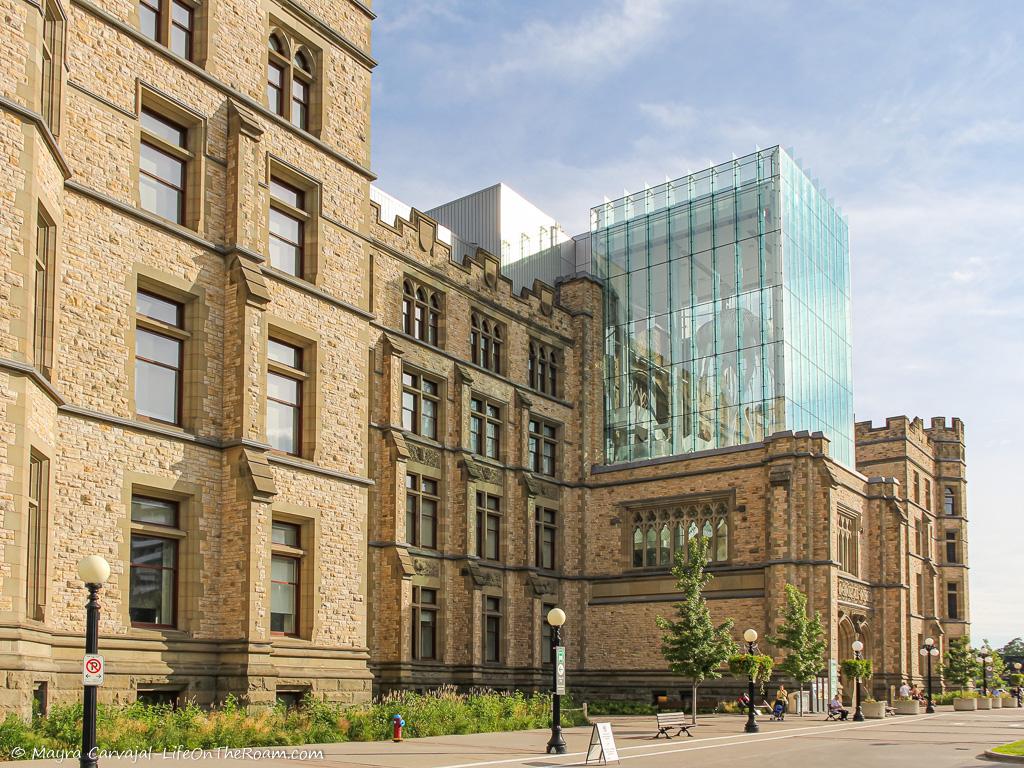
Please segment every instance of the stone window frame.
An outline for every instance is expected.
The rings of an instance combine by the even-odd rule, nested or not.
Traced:
[[[960,533],[958,529],[946,529],[944,541],[945,546],[944,551],[945,559],[945,563],[956,565],[962,564],[962,555]],[[949,555],[952,551],[952,557]]]
[[[266,528],[266,547],[265,551],[267,574],[265,601],[267,637],[276,645],[304,647],[311,643],[319,628],[318,618],[321,613],[321,595],[322,565],[318,544],[321,540],[322,528],[320,514],[317,510],[283,501],[273,501],[271,508],[271,519]],[[300,561],[297,624],[297,634],[286,634],[270,633],[270,563],[275,552],[288,556],[298,557]],[[301,548],[297,550],[273,543],[271,531],[274,521],[299,527]]]
[[[411,615],[412,620],[410,657],[414,661],[420,662],[425,661],[436,662],[441,660],[439,642],[441,638],[440,621],[441,608],[440,599],[440,587],[433,585],[414,584],[412,588]],[[431,625],[433,630],[433,653],[428,656],[421,655],[421,640],[420,631],[422,627],[421,619],[424,612],[432,614],[433,620]],[[433,602],[427,602],[422,599],[424,590],[433,594]]]
[[[504,347],[507,336],[505,324],[474,308],[470,314],[470,358],[472,363],[500,376],[504,373],[505,363]]]
[[[500,595],[492,595],[484,592],[481,596],[482,620],[481,630],[482,650],[482,661],[484,665],[501,665],[505,656],[502,644],[504,632],[504,597]],[[488,654],[492,620],[495,627],[495,658],[489,658]]]
[[[405,489],[406,497],[406,543],[414,547],[436,551],[440,549],[439,533],[442,513],[443,491],[440,477],[436,477],[422,472],[407,469]],[[423,514],[422,510],[424,499],[435,502],[432,531],[433,545],[427,545],[422,543],[421,529]],[[415,499],[415,506],[413,532],[409,531],[409,518],[410,514],[409,505],[410,498]],[[428,493],[424,488],[424,480],[434,483],[435,489],[434,493]],[[410,478],[415,478],[415,487],[410,486]]]
[[[207,39],[209,4],[210,0],[137,0],[133,9],[132,25],[145,37],[174,55],[191,62],[201,67],[205,65],[208,47]],[[183,28],[172,18],[175,5],[185,7],[191,15],[191,23],[188,28],[189,38],[189,49],[184,55],[171,46],[171,28]],[[157,37],[151,37],[143,30],[141,5],[145,5],[156,11],[157,18]]]
[[[33,446],[29,452],[28,481],[26,488],[25,543],[25,577],[24,604],[26,620],[44,622],[46,615],[48,552],[49,538],[51,462],[49,458]]]
[[[404,431],[430,441],[439,442],[443,439],[445,392],[445,381],[441,376],[404,363],[402,370],[401,389],[402,393],[399,408],[400,425]],[[422,405],[424,398],[435,404],[434,435],[423,433],[423,414]],[[414,406],[413,411],[412,429],[408,429],[405,423],[405,407],[406,395],[412,398]],[[423,386],[424,380],[436,386],[436,392],[432,394],[424,391]],[[406,384],[406,376],[417,379],[418,384]]]
[[[628,570],[667,570],[674,565],[677,552],[687,552],[689,541],[699,536],[707,536],[710,540],[708,550],[709,564],[727,564],[733,559],[733,542],[735,526],[732,519],[733,504],[731,496],[713,496],[654,504],[638,504],[627,507],[628,526],[623,526],[625,556]],[[637,536],[640,532],[640,564],[637,564]],[[647,561],[653,544],[654,563]]]
[[[321,135],[323,125],[324,79],[324,53],[320,47],[311,43],[309,38],[298,34],[291,25],[278,18],[272,16],[265,37],[263,56],[264,85],[263,104],[270,112],[285,120],[296,129],[317,137]],[[294,105],[294,85],[296,81],[306,85],[308,95],[305,126],[295,122]],[[271,105],[269,96],[270,84],[269,75],[271,67],[277,67],[281,72],[280,104],[276,111]],[[308,67],[304,70],[298,60],[303,57]],[[279,41],[279,49],[274,46],[273,40]]]
[[[527,381],[529,388],[539,393],[556,398],[560,396],[562,380],[561,372],[563,368],[562,363],[563,354],[561,349],[534,338],[530,338],[528,345],[528,356]]]
[[[946,599],[945,606],[946,618],[952,620],[957,621],[962,620],[961,614],[963,614],[961,600],[962,592],[959,581],[950,580],[946,582],[945,589]]]
[[[159,629],[178,629],[178,604],[180,592],[179,586],[181,577],[181,553],[183,542],[187,537],[187,532],[182,526],[182,505],[181,500],[134,489],[130,499],[128,512],[130,524],[129,557],[127,561],[129,576],[127,587],[129,619],[132,628]],[[167,623],[138,622],[131,619],[131,572],[135,563],[131,555],[131,545],[136,535],[175,542],[173,575],[174,577],[171,613],[171,621]],[[164,525],[156,523],[135,520],[133,514],[135,498],[149,499],[173,504],[175,509],[175,520],[173,525]]]
[[[861,568],[861,516],[852,510],[840,508],[837,515],[837,560],[840,570],[856,578],[860,578]]]
[[[920,504],[921,494],[921,482],[920,473],[916,470],[912,472],[913,478],[913,499],[916,504]]]
[[[562,425],[552,420],[530,412],[527,419],[527,444],[526,448],[527,466],[532,473],[546,477],[558,477],[560,473],[562,434]],[[550,445],[553,449],[552,458],[552,472],[544,472],[544,450],[536,451],[531,450],[531,446],[535,441],[540,448]],[[553,436],[546,436],[543,431],[545,427],[553,429]]]
[[[126,570],[125,595],[119,606],[120,625],[127,627],[129,637],[152,638],[183,637],[194,633],[199,627],[204,615],[200,608],[200,601],[204,594],[209,573],[205,567],[207,553],[203,552],[202,545],[206,538],[201,527],[206,493],[202,485],[181,479],[130,471],[124,474],[122,498],[121,536],[118,551],[120,561],[128,565],[131,561],[131,537],[133,532],[154,533],[153,525],[132,522],[131,508],[133,495],[175,502],[178,506],[178,527],[173,529],[160,526],[155,535],[178,539],[175,626],[145,626],[132,624],[129,612],[130,571]]]
[[[274,454],[291,457],[316,463],[320,448],[320,426],[317,416],[323,409],[319,380],[320,339],[318,334],[278,316],[268,316],[264,324],[262,340],[262,364],[260,416],[266,436],[268,389],[268,373],[278,373],[301,381],[300,447],[298,453],[289,453],[273,448],[268,449]],[[268,343],[271,339],[301,349],[302,370],[290,368],[269,360]]]
[[[403,333],[424,343],[439,349],[444,349],[444,328],[445,296],[444,292],[413,276],[405,274],[402,279],[402,296],[401,329]],[[423,317],[422,323],[418,317]]]
[[[950,517],[958,516],[959,511],[955,492],[952,486],[945,486],[943,493],[943,512],[945,516]]]
[[[321,210],[323,196],[322,183],[293,165],[274,155],[268,154],[263,183],[266,190],[266,198],[264,207],[266,226],[266,236],[263,240],[267,252],[265,266],[277,273],[302,280],[314,285],[319,285],[321,281],[321,270],[320,245],[322,233]],[[280,210],[290,217],[300,220],[303,224],[301,264],[298,275],[285,271],[271,264],[270,253],[270,219],[272,209]],[[303,195],[303,206],[297,208],[275,197],[272,192],[272,184],[276,181],[292,188]]]
[[[133,391],[135,406],[135,414],[137,419],[175,427],[183,427],[186,384],[186,348],[191,335],[185,330],[186,316],[185,303],[159,292],[139,287],[136,291],[134,335],[137,341],[140,332],[165,339],[177,344],[178,350],[177,367],[173,368],[164,363],[140,357],[137,342],[135,352],[135,368],[137,372],[140,361],[152,366],[175,371],[177,375],[174,409],[175,418],[168,420],[139,412],[138,395],[139,377],[135,381],[136,387]],[[140,295],[145,295],[174,306],[177,319],[173,324],[139,311],[138,304]]]
[[[547,615],[549,611],[557,607],[556,603],[541,601],[540,634],[540,662],[542,667],[550,668],[553,664],[553,659],[551,643],[552,639],[552,628],[547,619]]]
[[[931,479],[926,477],[924,480],[924,498],[925,500],[924,505],[927,510],[931,511],[933,506],[932,487]]]
[[[504,439],[505,404],[492,397],[476,392],[471,392],[469,400],[469,409],[470,415],[468,421],[469,450],[472,454],[498,461],[502,461],[505,440]],[[489,451],[488,442],[493,439],[495,446],[493,453]],[[492,408],[497,410],[496,416],[489,413]],[[474,408],[474,402],[480,403],[480,408]],[[489,434],[489,428],[493,428],[493,438]]]
[[[194,433],[201,418],[205,418],[204,401],[208,386],[205,380],[207,360],[205,347],[209,309],[205,300],[205,289],[177,276],[154,269],[147,265],[135,264],[127,286],[131,293],[128,322],[130,340],[126,365],[126,374],[132,417],[140,421],[159,424],[162,428]],[[136,296],[139,290],[181,304],[183,308],[183,327],[176,332],[153,321],[155,330],[179,335],[183,341],[181,389],[179,423],[175,425],[160,421],[154,421],[138,413],[135,404],[135,363],[136,353],[135,330],[139,325],[140,316],[136,310]],[[147,325],[151,322],[144,318],[142,324]]]
[[[278,515],[273,515],[271,520],[269,588],[270,609],[267,615],[271,622],[268,628],[271,637],[302,638],[307,627],[304,612],[307,602],[303,593],[306,580],[304,576],[304,560],[310,548],[308,542],[308,532],[302,524],[291,519],[285,519]],[[273,631],[272,617],[273,609],[273,561],[276,559],[291,561],[295,563],[296,573],[294,604],[294,618],[295,626],[293,632]],[[295,545],[274,541],[273,532],[275,526],[286,526],[295,530],[297,543]]]
[[[39,113],[53,137],[58,137],[61,132],[61,122],[63,110],[62,97],[64,82],[64,68],[66,48],[67,19],[57,0],[43,0],[39,8],[41,16],[39,43],[40,60],[39,75]]]
[[[201,233],[205,223],[205,177],[204,156],[206,143],[207,121],[204,116],[171,96],[167,95],[139,80],[137,89],[133,163],[131,173],[134,183],[135,206],[148,215],[155,216],[168,223]],[[183,222],[178,223],[142,208],[141,201],[140,167],[141,147],[144,138],[149,143],[155,144],[159,149],[186,161]],[[141,126],[142,111],[148,111],[185,129],[187,133],[185,147],[175,147]]]
[[[36,239],[32,264],[32,318],[32,361],[35,368],[46,378],[50,379],[53,354],[54,328],[54,293],[56,286],[55,275],[57,227],[53,219],[47,211],[43,204],[39,201],[37,208]]]
[[[501,562],[506,549],[503,537],[505,527],[505,498],[500,494],[490,492],[486,490],[476,489],[474,501],[474,520],[476,536],[476,555],[480,560],[495,563]],[[492,557],[487,545],[488,526],[491,519],[496,520],[496,531],[494,556]],[[489,506],[493,500],[495,507]]]

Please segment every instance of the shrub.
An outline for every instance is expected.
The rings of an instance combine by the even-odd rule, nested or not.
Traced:
[[[610,701],[597,701],[588,703],[588,711],[590,715],[652,715],[657,712],[657,708],[651,704],[640,702],[635,702],[617,701],[614,700]]]

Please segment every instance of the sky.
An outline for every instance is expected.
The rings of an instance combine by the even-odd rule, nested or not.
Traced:
[[[855,408],[857,421],[896,415],[961,417],[966,426],[972,638],[1000,645],[1024,632],[1024,594],[1017,576],[1024,561],[1024,497],[1014,479],[1024,462],[1024,312],[1024,6],[1017,0],[867,2],[858,0],[379,0],[375,3],[372,164],[380,187],[421,211],[502,180],[576,233],[589,228],[589,208],[603,201],[775,143],[794,148],[794,155],[839,204],[849,223],[853,280]]]

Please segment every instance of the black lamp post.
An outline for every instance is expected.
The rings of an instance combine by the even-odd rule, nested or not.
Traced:
[[[934,639],[930,637],[925,639],[924,646],[920,650],[920,654],[926,659],[927,665],[927,702],[926,713],[931,714],[935,712],[933,704],[932,669],[932,658],[940,656],[938,648],[934,646]]]
[[[111,568],[105,559],[97,555],[92,555],[84,558],[78,564],[78,574],[88,589],[89,597],[87,604],[85,651],[86,655],[98,653],[98,638],[100,607],[98,599],[98,592],[109,576]],[[83,704],[82,748],[80,758],[80,768],[93,768],[97,765],[96,750],[97,685],[84,685]]]
[[[983,681],[983,695],[987,697],[988,693],[987,683],[988,679],[987,674],[990,668],[991,658],[990,651],[987,647],[980,650],[977,660],[981,665]]]
[[[754,698],[755,694],[755,681],[752,669],[748,677],[748,715],[745,727],[745,732],[750,733],[754,733],[759,732],[759,727],[756,721]],[[752,656],[757,652],[757,647],[756,642],[758,638],[758,633],[752,627],[744,632],[743,638],[747,645],[748,654]]]
[[[1022,698],[1024,698],[1024,687],[1021,683],[1021,676],[1022,662],[1014,662],[1013,667],[1017,676],[1018,682],[1016,686],[1016,704],[1018,708],[1022,708]]]
[[[861,680],[859,674],[855,679],[854,695],[855,711],[853,721],[861,722],[865,720],[862,709]],[[851,644],[855,655],[855,659],[860,660],[864,645],[860,640],[856,640]]]
[[[560,722],[560,696],[558,683],[560,675],[564,675],[564,668],[559,670],[560,662],[557,651],[561,643],[560,628],[565,623],[566,617],[565,612],[558,608],[554,608],[548,612],[546,619],[551,628],[552,688],[552,709],[551,736],[546,746],[546,753],[564,754],[568,751],[563,737]]]

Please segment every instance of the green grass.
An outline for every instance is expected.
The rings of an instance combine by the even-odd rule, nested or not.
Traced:
[[[992,751],[1001,754],[1019,756],[1024,756],[1024,740],[1020,740],[1015,742],[1000,746],[993,749]]]
[[[500,693],[480,690],[463,695],[451,687],[427,693],[395,692],[361,705],[340,706],[308,697],[300,708],[241,706],[230,696],[223,706],[207,711],[190,702],[176,709],[166,706],[149,706],[138,703],[123,707],[98,707],[97,744],[103,750],[142,750],[209,749],[219,747],[256,747],[391,739],[391,716],[400,713],[406,722],[404,736],[411,738],[430,736],[545,728],[550,722],[551,699],[549,694]],[[35,717],[29,724],[12,714],[0,722],[0,760],[20,757],[30,758],[34,747],[42,747],[58,750],[77,749],[81,740],[82,704],[54,706],[46,717]],[[582,725],[582,713],[566,701],[562,713],[562,726]]]

